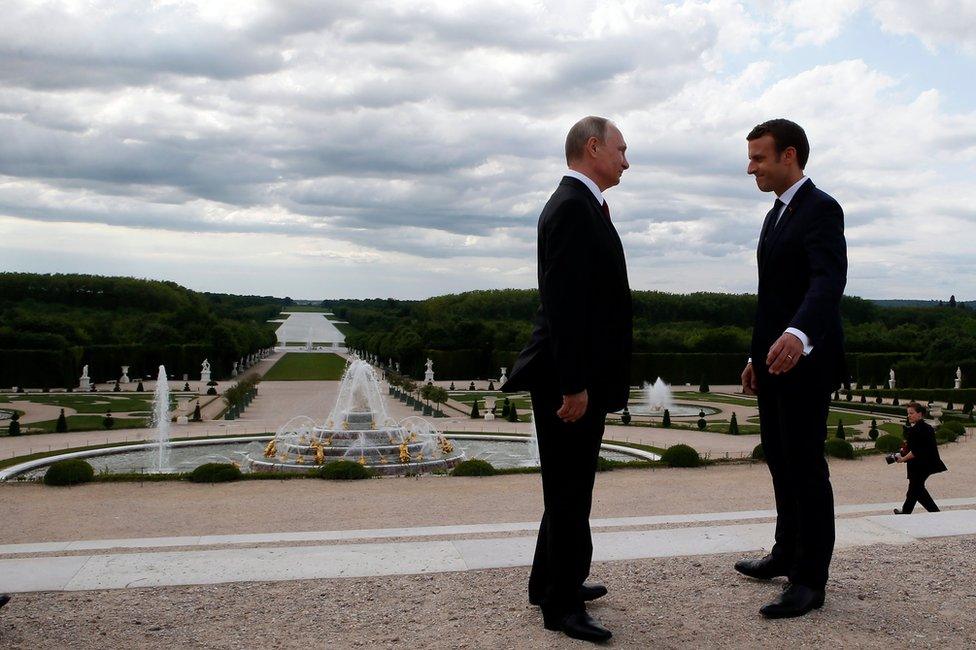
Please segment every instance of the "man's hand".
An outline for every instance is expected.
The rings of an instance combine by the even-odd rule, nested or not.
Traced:
[[[585,414],[588,404],[588,395],[585,389],[579,393],[571,395],[564,395],[562,405],[556,413],[557,417],[567,423],[571,423],[577,421]]]
[[[741,375],[741,381],[743,393],[747,395],[758,395],[758,382],[751,362],[746,364],[746,366]]]
[[[791,333],[785,332],[771,347],[767,356],[766,361],[770,374],[774,375],[783,374],[791,370],[799,361],[802,355],[803,349],[803,345],[799,338]]]

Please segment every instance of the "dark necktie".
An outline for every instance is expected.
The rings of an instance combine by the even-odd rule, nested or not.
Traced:
[[[778,197],[774,202],[773,211],[774,209],[774,217],[773,230],[777,227],[781,217],[781,213],[782,209],[785,205]]]
[[[607,220],[610,221],[611,219],[610,214],[610,210],[607,202],[604,200],[602,207],[603,212]]]
[[[780,211],[785,204],[778,198],[777,198],[774,203],[773,207],[767,215],[767,220],[770,220],[764,236],[764,241],[768,239],[775,230],[778,224]]]

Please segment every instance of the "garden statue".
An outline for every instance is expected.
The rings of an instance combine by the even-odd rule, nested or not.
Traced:
[[[954,389],[961,389],[962,376],[961,367],[957,366],[954,383]]]
[[[128,373],[130,366],[121,366],[122,372],[121,376],[118,383],[129,383],[130,379]]]
[[[88,374],[88,370],[89,366],[85,365],[83,368],[83,372],[79,382],[79,389],[85,391],[90,391],[91,387],[91,382]]]
[[[424,382],[429,385],[433,383],[434,379],[433,365],[433,361],[429,358],[427,358],[426,363],[426,369],[424,378]]]
[[[204,384],[208,384],[211,380],[211,367],[208,359],[205,359],[201,365],[201,377],[200,381]]]
[[[896,385],[895,372],[893,369],[890,369],[889,374],[889,379],[888,383],[890,389],[895,389]]]
[[[502,366],[501,371],[501,375],[499,380],[499,384],[502,385],[507,381],[507,368]]]

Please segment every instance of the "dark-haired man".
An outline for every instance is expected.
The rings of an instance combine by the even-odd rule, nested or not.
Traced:
[[[759,610],[768,618],[800,616],[822,606],[835,537],[833,499],[824,449],[830,395],[845,375],[840,302],[846,282],[847,262],[842,209],[834,199],[816,187],[804,174],[810,148],[804,129],[789,120],[775,119],[756,126],[747,136],[749,161],[748,170],[762,192],[773,192],[777,197],[762,226],[758,247],[758,301],[749,362],[741,375],[743,392],[757,394],[763,451],[772,477],[777,514],[775,542],[770,554],[760,559],[741,560],[734,566],[740,573],[762,580],[784,575],[790,580],[780,596]]]
[[[10,598],[10,596],[6,594],[0,594],[0,608],[1,608],[9,602]]]
[[[541,606],[546,629],[562,631],[573,638],[604,642],[612,633],[588,615],[583,603],[607,594],[603,585],[583,584],[589,573],[592,551],[589,518],[596,467],[606,414],[624,408],[629,396],[629,365],[632,335],[631,298],[623,250],[602,193],[617,184],[628,166],[625,140],[615,125],[606,118],[585,117],[572,127],[566,139],[566,157],[569,168],[543,210],[538,223],[538,277],[541,302],[531,340],[519,356],[502,391],[530,390],[538,437],[545,508],[540,527],[529,585],[529,601]]]

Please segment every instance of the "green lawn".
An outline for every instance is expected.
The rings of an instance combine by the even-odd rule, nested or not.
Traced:
[[[470,405],[476,398],[479,402],[479,409],[484,410],[484,400],[485,396],[496,397],[496,405],[499,410],[506,397],[508,397],[511,403],[514,403],[520,412],[524,410],[531,410],[531,400],[528,393],[518,393],[508,394],[499,392],[473,391],[450,391],[449,394],[452,400]]]
[[[902,437],[904,433],[904,429],[902,424],[898,423],[889,423],[878,424],[878,429],[884,433],[893,434]]]
[[[27,401],[37,404],[43,404],[73,409],[78,413],[103,414],[109,410],[115,413],[138,412],[150,412],[153,398],[153,393],[134,395],[117,395],[106,393],[88,393],[72,394],[27,394],[5,395],[0,398],[0,403],[8,403],[12,401]],[[171,408],[175,408],[176,400],[171,395]]]
[[[262,378],[267,381],[335,380],[339,380],[346,366],[345,360],[336,354],[328,353],[286,353]]]
[[[74,415],[66,417],[69,432],[105,430],[102,415]],[[116,418],[113,428],[118,429],[143,428],[148,426],[148,418]],[[55,433],[57,419],[22,425],[22,429],[30,429],[29,433]]]

